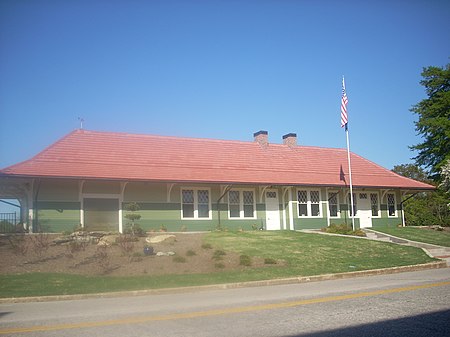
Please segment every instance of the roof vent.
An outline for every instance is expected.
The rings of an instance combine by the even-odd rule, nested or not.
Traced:
[[[297,146],[297,137],[296,133],[288,133],[282,137],[283,139],[283,143],[284,145],[288,145],[289,147],[293,147]]]
[[[254,141],[260,144],[261,146],[266,147],[268,144],[268,132],[266,131],[261,130],[253,134],[254,137]]]

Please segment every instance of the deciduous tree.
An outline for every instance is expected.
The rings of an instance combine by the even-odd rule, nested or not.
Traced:
[[[419,152],[414,159],[418,165],[430,169],[430,174],[437,183],[440,179],[441,168],[450,158],[450,64],[448,64],[443,68],[432,66],[423,69],[422,75],[423,79],[420,83],[424,86],[428,97],[424,99],[412,107],[410,110],[418,115],[418,120],[415,122],[416,130],[423,139],[423,142],[412,146],[410,148]]]

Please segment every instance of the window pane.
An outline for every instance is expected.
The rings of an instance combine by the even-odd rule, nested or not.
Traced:
[[[389,216],[395,216],[395,207],[391,205],[389,205],[388,208],[388,212]]]
[[[198,203],[201,204],[209,204],[209,191],[207,190],[199,190],[198,193]]]
[[[241,206],[237,205],[230,204],[229,208],[230,212],[230,217],[240,217],[240,207]]]
[[[266,194],[266,198],[275,198],[277,197],[277,193],[275,192],[267,192]]]
[[[183,204],[183,217],[186,218],[193,218],[194,216],[194,205],[192,204]]]
[[[312,216],[319,216],[320,214],[319,208],[319,204],[311,204],[311,210]]]
[[[243,191],[243,195],[244,205],[253,205],[254,201],[253,196],[253,191]]]
[[[183,205],[182,203],[183,218],[193,218],[194,216],[194,191],[192,190],[182,190],[182,199]]]
[[[388,215],[391,216],[395,216],[395,198],[394,194],[387,194],[388,210]]]
[[[192,190],[184,190],[183,189],[182,194],[183,203],[194,203],[194,191]]]
[[[339,216],[338,215],[338,209],[337,205],[331,205],[330,203],[330,216],[335,217]]]
[[[231,204],[235,204],[239,205],[240,203],[240,195],[239,191],[229,191],[229,202],[231,206]]]
[[[334,193],[329,199],[329,208],[330,216],[333,217],[337,217],[338,215],[338,208],[337,193]]]
[[[254,208],[253,203],[250,205],[244,205],[244,217],[254,217]]]
[[[207,204],[199,204],[198,207],[198,214],[199,218],[208,218],[209,216],[209,205]]]
[[[351,201],[351,197],[349,193],[348,198],[348,203],[350,216],[352,216],[352,213],[354,212],[355,216],[357,213],[357,203],[356,196],[354,193],[353,196],[353,212],[352,212]]]
[[[307,202],[307,191],[298,191],[298,202],[304,204],[308,203]]]
[[[311,199],[311,203],[319,203],[320,201],[320,192],[318,191],[311,191],[310,194]]]
[[[378,216],[379,209],[378,204],[378,194],[374,193],[371,193],[370,196],[371,202],[372,216]]]
[[[309,215],[307,213],[307,204],[299,204],[298,206],[299,212],[299,216],[305,216]]]

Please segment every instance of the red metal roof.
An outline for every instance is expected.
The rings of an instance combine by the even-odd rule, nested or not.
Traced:
[[[346,149],[325,148],[305,146],[290,147],[282,144],[269,144],[266,148],[255,142],[187,138],[75,130],[47,148],[31,159],[4,169],[0,171],[0,175],[15,176],[94,179],[106,179],[130,181],[205,182],[246,184],[347,186],[349,182]],[[418,190],[434,189],[434,186],[403,177],[353,153],[351,155],[353,186],[358,187],[379,187]]]

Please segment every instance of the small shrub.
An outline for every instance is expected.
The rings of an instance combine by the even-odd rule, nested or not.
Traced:
[[[180,263],[184,263],[186,262],[186,258],[182,256],[174,256],[173,258],[173,262]]]
[[[88,243],[84,241],[80,241],[74,240],[72,241],[70,241],[67,246],[66,246],[69,253],[72,254],[76,252],[78,252],[82,250],[84,251]]]
[[[202,249],[212,249],[212,245],[208,243],[203,243],[201,246]]]
[[[133,252],[130,258],[130,262],[138,262],[142,261],[143,253],[137,252]]]
[[[146,236],[146,234],[145,230],[142,229],[139,224],[135,223],[136,224],[128,223],[127,223],[123,233],[126,234],[127,234],[140,237]]]
[[[195,256],[196,254],[196,252],[192,250],[189,250],[186,252],[186,256]]]
[[[111,267],[110,258],[108,250],[109,249],[105,246],[98,246],[96,252],[94,256],[96,261],[98,265],[104,273],[110,271]]]
[[[27,241],[25,236],[20,234],[18,235],[13,235],[8,237],[8,240],[11,246],[12,250],[15,255],[20,255],[25,256],[29,248],[29,244]]]
[[[277,261],[275,259],[271,258],[265,258],[264,263],[267,264],[277,264]]]
[[[322,228],[321,231],[328,233],[345,235],[362,236],[366,236],[366,234],[360,229],[354,231],[351,226],[345,224],[335,225],[337,224],[332,224],[326,228]]]
[[[202,249],[212,249],[212,245],[209,243],[203,243],[201,246]]]
[[[51,241],[49,235],[46,233],[37,233],[39,234],[30,236],[32,249],[36,256],[41,257],[49,248]]]
[[[225,267],[225,265],[223,263],[219,262],[217,263],[215,263],[215,268],[220,269],[226,268]]]
[[[214,250],[213,257],[211,257],[215,260],[221,260],[224,258],[222,257],[226,255],[226,253],[222,250],[216,250],[215,252]]]
[[[245,266],[251,266],[251,257],[247,255],[241,255],[240,258],[240,265]]]
[[[119,246],[121,250],[124,255],[131,255],[134,250],[134,242],[135,240],[133,236],[128,234],[123,234],[118,237],[116,241],[117,245]]]

